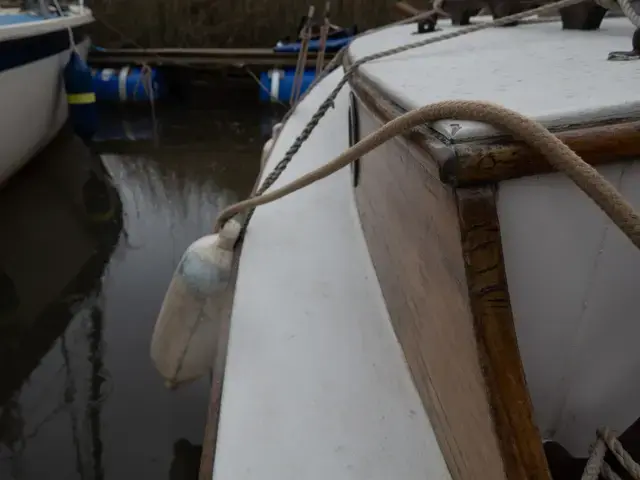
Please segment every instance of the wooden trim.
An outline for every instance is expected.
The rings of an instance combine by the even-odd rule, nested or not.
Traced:
[[[228,346],[233,301],[242,245],[237,245],[228,286],[225,308],[221,313],[221,322],[218,332],[218,342],[216,356],[212,370],[212,385],[201,456],[198,480],[209,480],[213,479],[213,473],[221,408],[221,404]]]
[[[509,479],[550,479],[550,474],[539,433],[533,418],[533,407],[529,396],[517,341],[506,278],[494,189],[485,187],[477,189],[462,189],[457,191],[458,211],[464,260],[471,307],[481,363],[506,472]]]
[[[350,79],[350,84],[351,92],[380,123],[384,124],[402,115],[397,109],[391,101],[387,101],[379,95],[367,80],[354,73]],[[443,165],[456,160],[456,152],[454,148],[434,136],[428,135],[417,130],[412,130],[400,136],[412,144],[414,147],[422,152],[424,158],[431,158],[437,163],[441,172]]]
[[[440,167],[440,177],[442,181],[456,187],[467,187],[491,184],[510,179],[555,171],[543,156],[523,144],[505,136],[494,139],[487,139],[485,143],[455,143],[428,127],[419,130],[415,130],[404,136],[437,160]],[[572,149],[586,162],[594,166],[608,164],[615,162],[635,160],[640,156],[640,121],[621,121],[620,123],[595,125],[558,131],[555,135]],[[360,100],[382,123],[386,123],[407,112],[388,99],[385,92],[377,85],[357,70],[351,74],[349,82],[352,90]],[[348,68],[353,62],[346,54],[343,67]]]
[[[387,142],[363,156],[359,184],[354,193],[364,234],[396,336],[402,348],[417,391],[428,414],[445,461],[454,480],[472,480],[476,479],[507,480],[500,451],[479,359],[468,295],[457,214],[457,205],[453,189],[439,181],[437,164],[400,137]],[[363,136],[381,126],[375,116],[361,103],[358,108]]]
[[[356,200],[365,236],[392,321],[417,388],[434,427],[439,444],[454,480],[486,478],[550,480],[550,476],[540,436],[533,418],[533,410],[520,357],[508,293],[494,192],[490,187],[479,190],[456,189],[439,179],[442,166],[456,156],[453,148],[421,132],[412,132],[388,142],[362,157],[361,184],[356,189]],[[372,93],[356,78],[352,82],[362,88],[355,89],[363,135],[370,134],[383,120],[379,119],[390,111],[390,103],[368,101]],[[441,364],[443,357],[450,365]]]
[[[441,178],[448,183],[459,186],[469,186],[487,184],[525,176],[547,173],[554,171],[545,158],[520,142],[513,142],[508,144],[488,145],[479,145],[461,144],[454,147],[456,156],[455,160],[450,160],[442,166]],[[565,143],[586,162],[594,166],[623,161],[636,160],[640,155],[640,121],[614,125],[608,125],[558,132],[557,137]]]

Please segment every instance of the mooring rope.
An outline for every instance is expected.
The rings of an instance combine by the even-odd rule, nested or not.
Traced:
[[[634,480],[640,480],[640,467],[628,453],[613,433],[607,428],[597,430],[597,440],[595,445],[585,467],[581,480],[598,480],[601,473],[606,480],[620,480],[620,478],[604,460],[608,448],[613,454],[622,467],[629,473]]]
[[[548,4],[511,15],[495,19],[490,22],[476,24],[465,27],[434,37],[375,53],[356,60],[345,72],[343,76],[336,86],[322,103],[282,158],[270,173],[255,193],[255,196],[263,195],[265,191],[275,183],[328,110],[332,107],[337,96],[352,74],[363,64],[414,49],[494,27],[509,24],[523,19],[581,3],[586,0],[560,0]],[[306,94],[331,72],[329,68],[337,65],[337,61],[343,57],[348,47],[344,47],[323,72],[312,84]],[[417,19],[426,19],[432,17],[438,11],[432,10],[381,28],[408,23]],[[242,235],[243,235],[253,215],[254,211],[253,206],[247,213],[243,226]],[[293,108],[285,117],[283,121],[287,121],[293,113]],[[363,32],[370,35],[373,31]]]
[[[328,64],[321,70],[320,74],[315,76],[311,84],[300,96],[297,102],[287,110],[280,123],[284,125],[294,113],[296,108],[315,87],[339,66],[342,64],[344,56],[347,51],[347,47],[342,47],[336,54]],[[404,19],[373,29],[354,35],[354,39],[375,33],[381,30],[414,22],[423,20],[431,17],[435,14],[439,13],[439,7],[440,3],[436,3],[435,8],[429,11],[423,12],[408,18]],[[278,138],[277,134],[272,137],[274,146]],[[330,27],[337,28],[337,26],[330,24]],[[254,195],[258,192],[254,190]]]
[[[256,196],[230,206],[220,213],[214,227],[214,233],[217,233],[228,219],[247,210],[252,211],[256,207],[276,200],[329,176],[359,158],[390,139],[423,124],[451,118],[481,122],[503,130],[511,134],[542,154],[554,168],[564,173],[598,205],[636,246],[640,248],[640,217],[632,207],[612,185],[590,165],[583,161],[576,153],[538,122],[505,107],[488,102],[460,100],[439,102],[416,109],[396,118],[369,135],[328,163],[271,192]]]
[[[73,30],[69,24],[66,28],[69,40],[70,47],[74,52],[78,52],[74,37]],[[57,11],[58,14],[61,19],[65,17],[64,12],[58,0],[52,0],[54,7]]]
[[[140,76],[136,82],[133,91],[133,97],[134,101],[138,93],[138,89],[141,85],[148,97],[150,103],[150,107],[153,129],[154,144],[157,146],[158,140],[157,117],[156,115],[154,89],[152,77],[153,71],[147,62],[142,62],[140,70]]]
[[[246,73],[251,77],[261,90],[263,90],[268,96],[271,102],[277,103],[283,107],[288,108],[290,107],[287,104],[281,101],[278,97],[274,96],[270,89],[266,87],[262,81],[256,76],[256,74],[251,71],[251,69],[245,66],[244,68]]]
[[[317,74],[309,87],[301,95],[296,105],[292,106],[285,114],[280,123],[283,125],[289,120],[295,111],[297,106],[312,92],[315,87],[331,73],[342,64],[344,56],[348,50],[346,46],[339,50],[330,62],[326,66],[318,76]],[[408,18],[404,19],[373,29],[361,33],[354,36],[354,39],[363,37],[391,27],[399,26],[433,17],[433,15],[438,13],[438,9],[436,8],[429,11],[423,12]],[[273,145],[277,140],[279,135],[274,135],[273,140]]]
[[[620,7],[625,16],[631,21],[636,28],[640,28],[640,16],[636,12],[632,5],[630,0],[617,0]],[[616,0],[609,0],[614,1]]]

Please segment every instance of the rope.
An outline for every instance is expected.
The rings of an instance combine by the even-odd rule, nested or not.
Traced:
[[[72,29],[70,25],[67,25],[66,29],[68,34],[70,47],[74,52],[78,53],[77,47],[75,43],[74,35]],[[52,0],[55,7],[58,13],[60,18],[64,18],[65,16],[62,8],[58,0]]]
[[[626,451],[622,445],[612,432],[609,429],[605,428],[597,431],[598,438],[585,467],[581,480],[598,480],[601,472],[606,480],[620,480],[620,478],[604,460],[607,448],[611,451],[617,460],[631,476],[633,480],[640,480],[640,467]]]
[[[266,190],[277,180],[329,109],[333,106],[336,97],[356,69],[363,64],[417,48],[451,39],[497,26],[506,25],[533,16],[546,13],[557,9],[564,8],[581,3],[586,0],[561,0],[511,15],[495,19],[491,22],[475,24],[440,35],[366,56],[356,61],[345,71],[344,75],[334,89],[324,101],[282,158],[270,173],[255,194],[257,196],[263,195]],[[432,17],[437,11],[431,10],[422,14],[396,22],[381,28],[386,28]],[[342,58],[347,50],[344,46],[325,71],[323,78],[330,73],[329,68],[338,58]],[[246,215],[241,235],[242,237],[253,215],[253,207]],[[321,80],[319,76],[307,91],[307,95],[311,90]],[[293,108],[285,117],[284,121],[288,120],[293,112]],[[370,34],[378,30],[364,32]]]
[[[252,72],[250,68],[246,67],[245,68],[246,73],[254,80],[261,90],[263,90],[269,97],[271,101],[279,104],[284,107],[289,107],[285,103],[281,101],[271,93],[270,89],[267,88],[256,75],[256,74]]]
[[[445,0],[434,0],[433,3],[432,7],[435,12],[440,15],[446,17],[450,16],[448,14],[443,8]]]
[[[606,9],[611,10],[618,6],[619,6],[623,13],[632,23],[636,28],[640,28],[640,15],[637,14],[634,8],[631,3],[631,0],[594,0],[596,4]]]
[[[359,158],[390,139],[420,125],[444,119],[456,119],[481,122],[504,130],[544,155],[551,165],[564,173],[598,205],[636,246],[640,249],[640,217],[614,187],[592,167],[581,159],[578,155],[539,123],[507,108],[489,102],[469,101],[444,101],[413,110],[391,121],[344,152],[334,160],[274,191],[254,197],[231,206],[221,212],[214,227],[216,234],[228,219],[248,209],[252,211],[257,206],[272,202],[322,179],[328,176]]]
[[[283,125],[288,121],[295,111],[297,107],[313,89],[342,63],[348,47],[342,47],[334,57],[321,72],[320,75],[316,76],[310,85],[300,97],[296,105],[293,105],[286,113],[281,121]],[[354,39],[369,35],[384,29],[419,21],[429,18],[438,13],[437,8],[432,10],[420,13],[411,17],[394,22],[375,29],[369,30],[354,36]],[[279,135],[273,136],[273,144],[275,145]],[[340,27],[330,24],[331,27],[337,29]],[[250,218],[246,218],[245,227],[248,222]],[[257,194],[257,190],[253,193]]]
[[[594,0],[595,3],[600,6],[608,10],[611,10],[618,6],[618,4],[617,0]]]
[[[624,14],[633,24],[636,28],[640,28],[640,16],[636,12],[632,5],[630,0],[618,0],[618,3],[621,9]]]
[[[142,62],[141,66],[140,75],[134,87],[133,94],[134,101],[141,84],[143,89],[146,92],[149,99],[152,120],[154,141],[156,147],[158,143],[157,120],[155,106],[155,100],[152,76],[153,70],[146,62]]]
[[[321,72],[320,75],[316,75],[309,87],[300,97],[296,105],[292,106],[286,113],[282,119],[280,124],[284,125],[295,112],[296,108],[314,88],[341,64],[348,48],[343,46],[334,57]],[[404,25],[415,21],[419,21],[430,17],[437,13],[437,9],[425,12],[422,12],[414,16],[374,29],[366,31],[354,36],[354,39],[362,37],[390,27]],[[273,138],[273,144],[275,144],[282,129]],[[248,217],[245,222],[245,228],[249,221]],[[253,194],[258,195],[256,189]],[[330,25],[337,29],[338,26]],[[286,164],[282,169],[286,168]]]

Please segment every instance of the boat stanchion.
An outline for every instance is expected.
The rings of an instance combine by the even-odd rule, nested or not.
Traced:
[[[241,222],[236,219],[231,219],[224,226],[219,233],[202,237],[188,247],[177,266],[165,297],[153,333],[151,343],[151,356],[156,368],[165,379],[165,385],[172,389],[180,385],[197,379],[209,373],[216,357],[218,332],[222,321],[229,315],[233,297],[232,276],[234,249],[242,228]]]
[[[98,116],[97,112],[95,91],[93,85],[91,70],[86,63],[80,56],[77,51],[71,50],[70,58],[64,70],[64,81],[69,109],[69,115],[70,121],[76,134],[84,140],[90,140],[98,129]]]

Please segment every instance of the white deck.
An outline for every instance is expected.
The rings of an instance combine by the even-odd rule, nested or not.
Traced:
[[[618,62],[607,61],[608,52],[631,50],[631,38],[635,28],[626,17],[604,18],[600,31],[579,31],[563,30],[559,22],[520,25],[512,28],[493,28],[419,48],[362,65],[359,71],[388,93],[391,98],[404,108],[411,109],[439,101],[456,99],[492,101],[539,120],[548,127],[590,123],[616,118],[640,117],[640,61]],[[370,54],[441,34],[414,35],[416,25],[390,28],[355,40],[348,49],[354,60]],[[438,130],[458,143],[494,134],[494,130],[474,122],[442,121],[433,126]],[[439,21],[438,26],[449,32],[453,27],[447,21]]]
[[[219,480],[330,480],[451,479],[392,328],[355,210],[349,168],[334,175],[274,203],[258,208],[248,231],[242,253],[233,311],[213,479]],[[348,147],[348,97],[346,86],[334,105],[278,181],[278,187],[332,159]],[[267,167],[273,168],[343,73],[338,70],[323,82],[300,104],[276,144]]]

